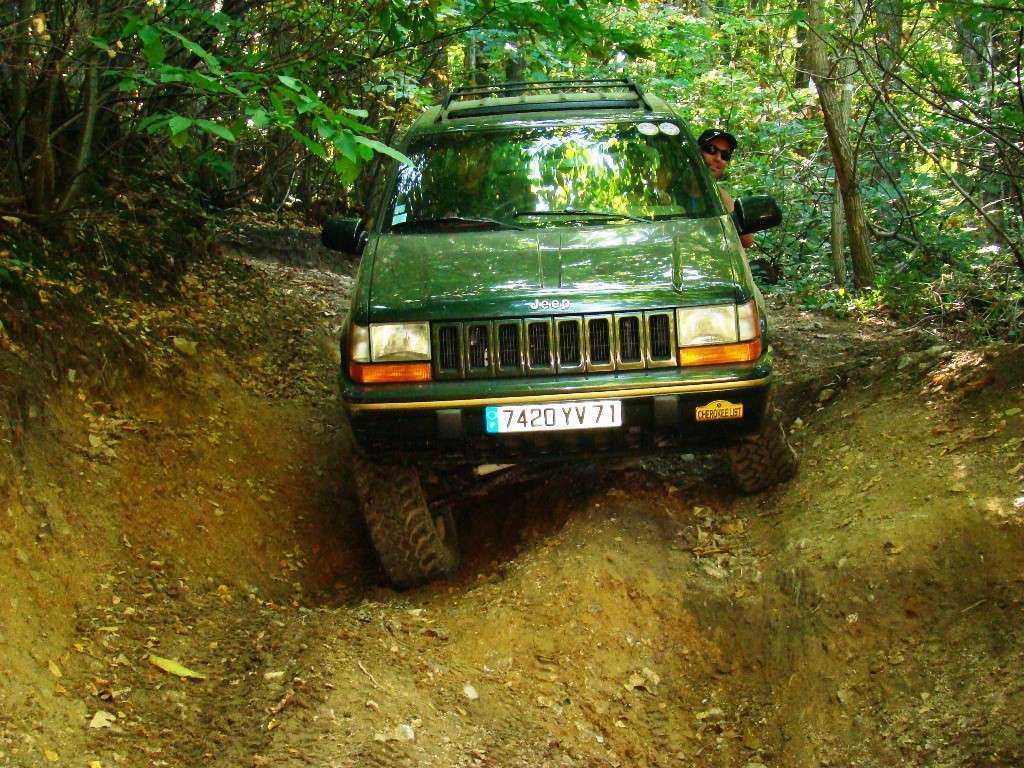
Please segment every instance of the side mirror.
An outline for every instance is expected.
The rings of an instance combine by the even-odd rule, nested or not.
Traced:
[[[331,218],[326,220],[322,228],[321,239],[324,246],[332,250],[356,254],[361,253],[368,239],[362,219],[356,218]]]
[[[782,221],[782,212],[776,201],[772,197],[765,195],[754,195],[740,198],[735,201],[734,219],[738,230],[741,234],[750,234],[768,229],[779,225]]]

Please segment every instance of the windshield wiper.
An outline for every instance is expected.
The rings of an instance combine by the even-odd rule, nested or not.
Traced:
[[[503,229],[522,230],[523,228],[513,223],[501,221],[496,219],[454,216],[414,219],[392,224],[392,231],[421,229],[426,230],[448,227],[457,228],[470,228]]]
[[[607,220],[612,219],[627,219],[639,222],[649,223],[650,219],[612,211],[600,211],[572,208],[567,208],[558,210],[539,210],[517,211],[513,213],[513,217],[518,218],[524,216],[574,216],[602,218]]]

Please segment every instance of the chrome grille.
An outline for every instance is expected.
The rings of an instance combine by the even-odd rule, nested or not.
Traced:
[[[648,325],[649,333],[649,344],[650,356],[652,360],[664,360],[672,357],[672,349],[670,343],[670,326],[668,314],[656,314],[650,316]]]
[[[639,316],[619,317],[619,359],[625,362],[640,362],[641,358]]]
[[[446,373],[461,372],[458,337],[459,327],[450,325],[438,328],[435,346],[435,369]]]
[[[548,320],[534,321],[526,320],[528,346],[527,353],[527,370],[532,373],[550,373],[554,368],[554,359],[552,354],[551,335],[552,323]]]
[[[665,310],[582,316],[488,320],[434,324],[432,329],[435,378],[442,379],[608,372],[612,371],[676,366],[674,311]]]
[[[520,370],[522,366],[521,339],[520,324],[501,323],[498,327],[498,364],[499,370],[510,369]]]
[[[467,336],[468,368],[472,371],[486,370],[489,366],[490,354],[488,335],[490,331],[487,324],[472,324],[467,327]]]
[[[581,361],[579,330],[576,324],[569,322],[559,322],[559,362],[568,365],[573,366],[578,365]]]
[[[588,321],[588,344],[590,355],[590,359],[593,364],[601,365],[612,364],[611,347],[610,324],[608,318],[593,318]]]

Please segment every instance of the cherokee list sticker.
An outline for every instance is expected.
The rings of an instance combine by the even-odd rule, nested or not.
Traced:
[[[743,403],[734,404],[726,400],[716,400],[702,406],[698,406],[695,410],[695,417],[697,422],[736,419],[743,418]]]

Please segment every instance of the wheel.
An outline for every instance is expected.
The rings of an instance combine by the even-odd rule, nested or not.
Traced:
[[[321,233],[321,240],[324,246],[329,249],[354,254],[360,253],[365,242],[366,236],[363,220],[355,218],[329,218],[324,222]]]
[[[459,564],[459,551],[454,518],[447,507],[432,511],[429,507],[416,468],[377,463],[357,455],[353,460],[354,478],[358,500],[374,546],[390,582],[397,589],[409,588],[452,573]]]
[[[728,454],[732,478],[736,486],[745,493],[756,493],[792,478],[797,470],[797,455],[788,442],[774,406],[769,407],[760,431],[728,449]]]

